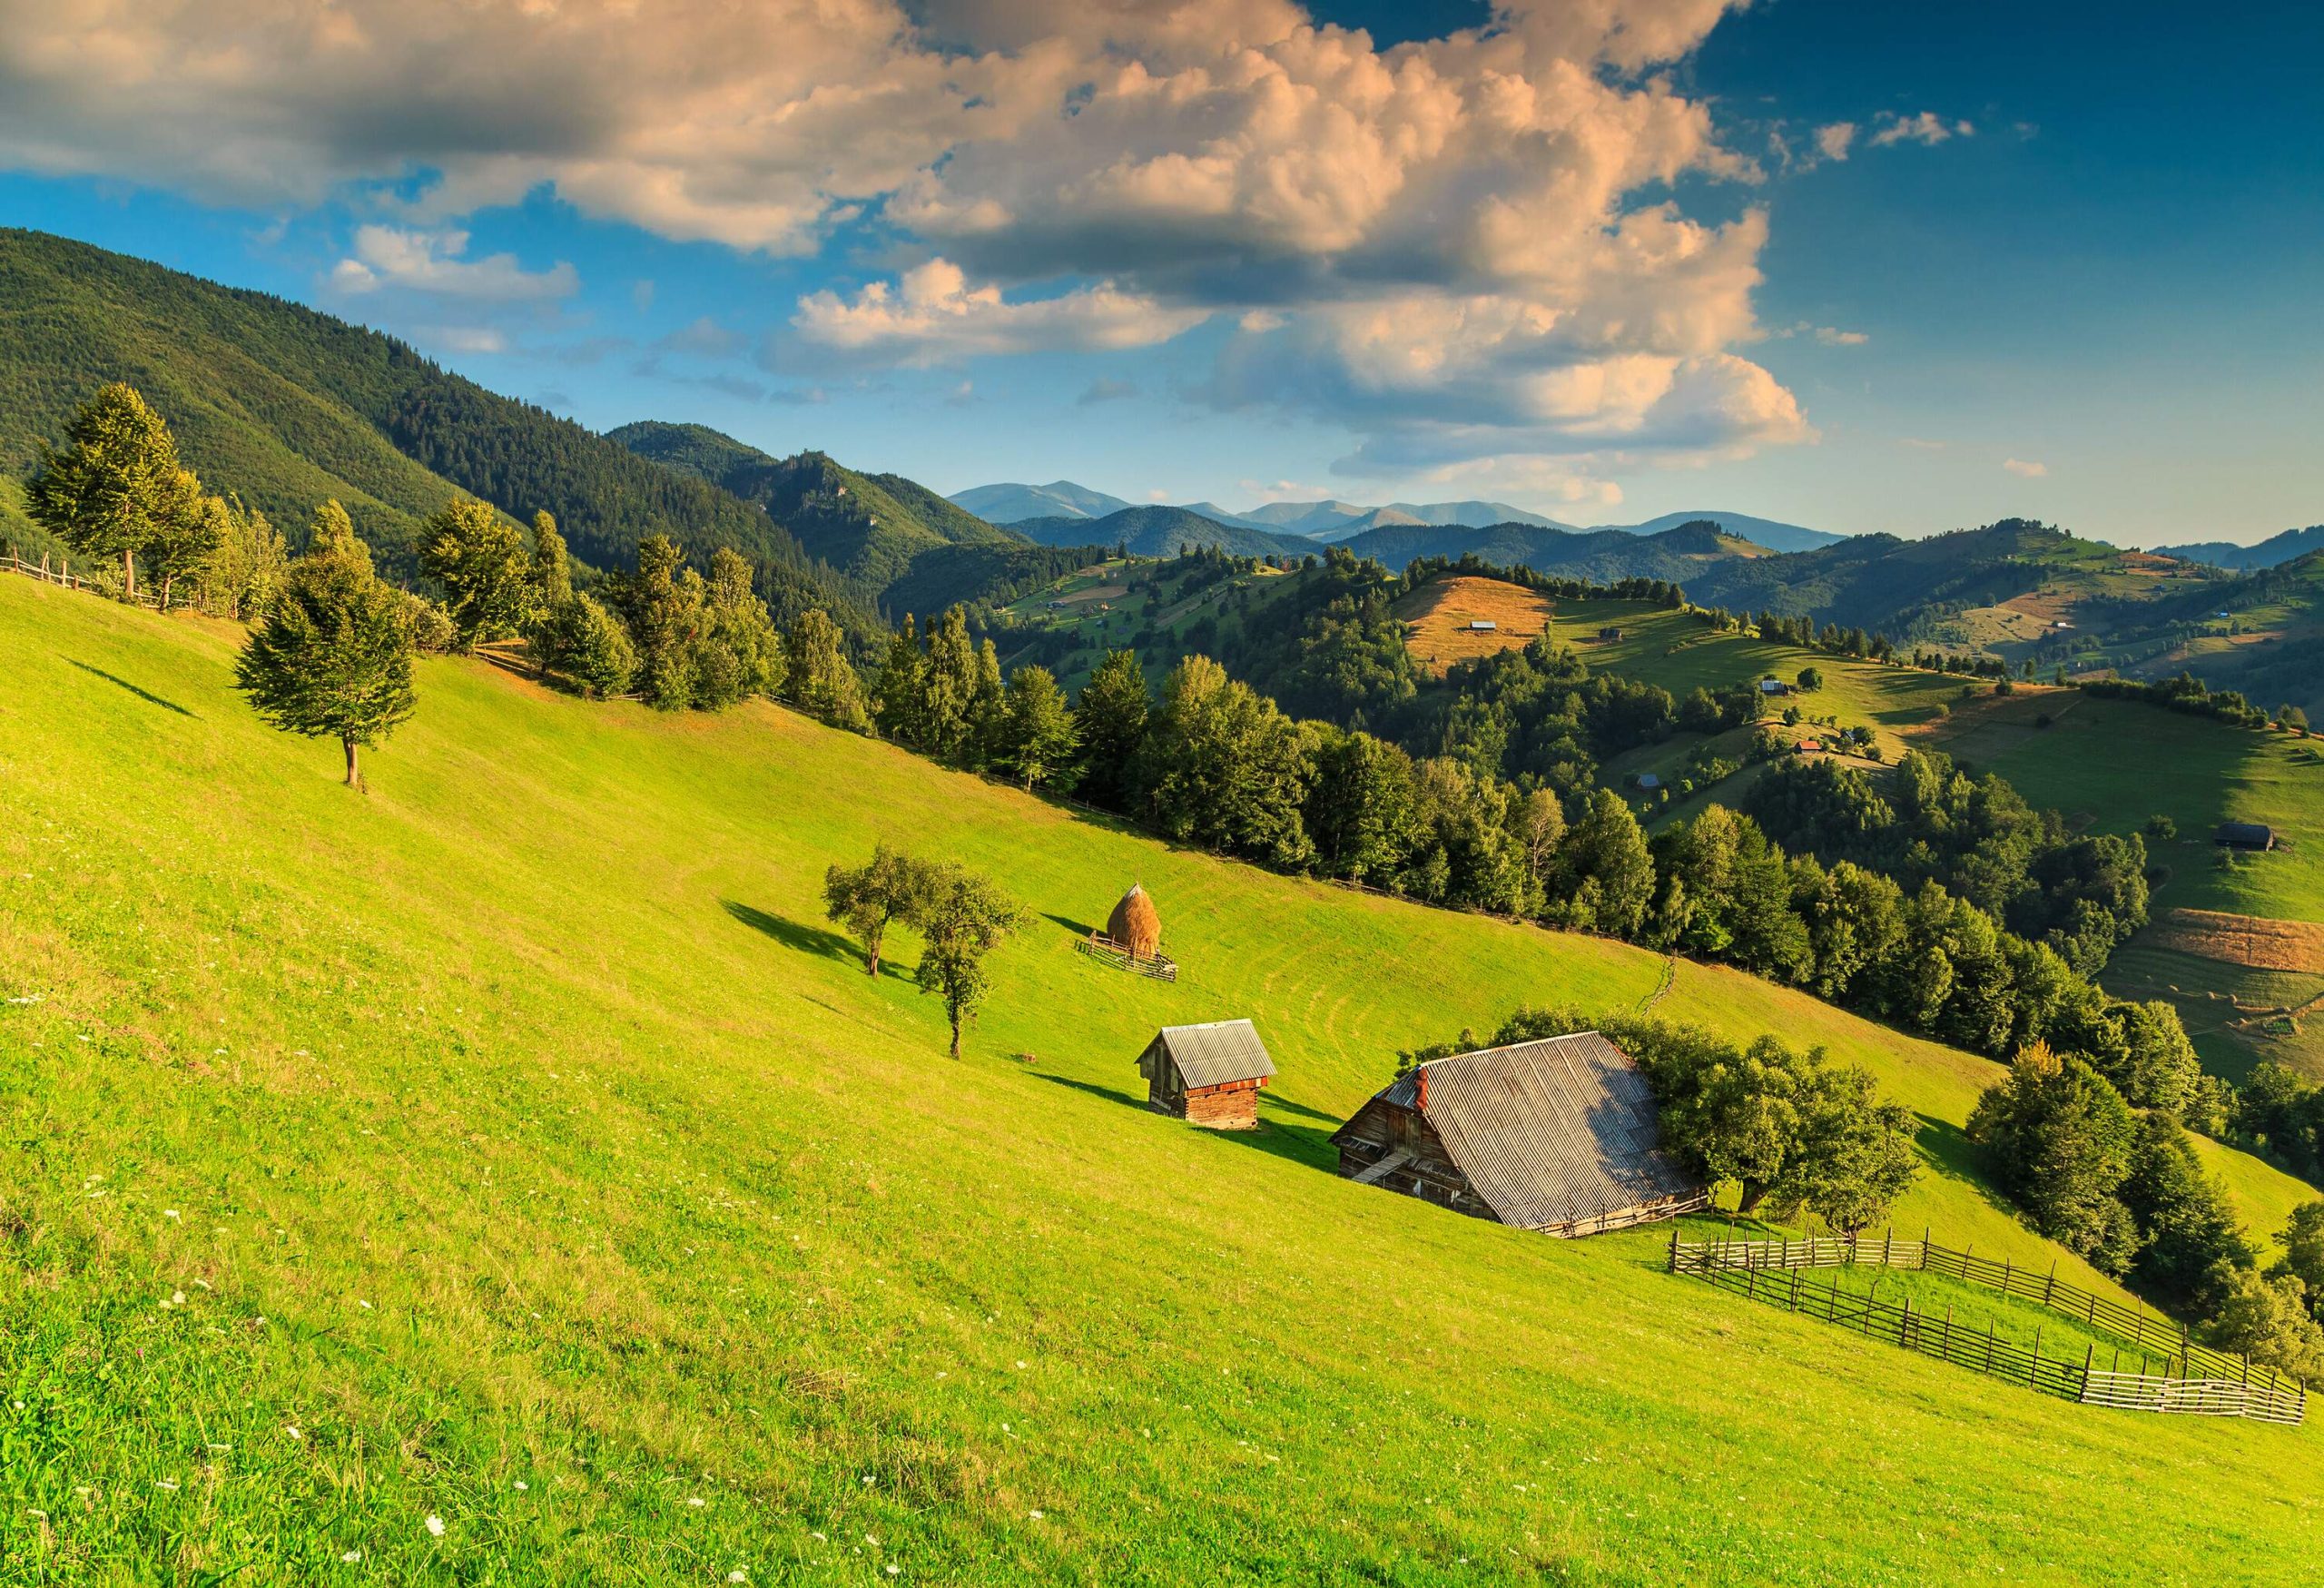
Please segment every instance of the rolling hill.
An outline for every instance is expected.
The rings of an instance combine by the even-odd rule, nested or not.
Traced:
[[[697,557],[730,546],[760,565],[762,591],[783,616],[812,604],[825,607],[867,647],[881,629],[866,591],[820,563],[765,512],[682,471],[666,469],[544,409],[499,396],[440,369],[400,341],[270,296],[229,288],[42,232],[0,229],[0,471],[22,476],[96,387],[117,379],[138,386],[173,427],[184,458],[212,489],[233,489],[296,537],[324,497],[340,498],[390,572],[411,574],[416,526],[457,492],[468,492],[522,519],[545,508],[556,515],[576,557],[600,568],[625,565],[643,535],[667,530]]]
[[[1541,573],[1605,584],[1633,577],[1659,578],[1689,586],[1725,562],[1768,557],[1763,547],[1722,533],[1708,522],[1686,524],[1646,537],[1618,529],[1582,531],[1507,523],[1481,530],[1462,527],[1393,526],[1366,530],[1342,542],[1350,552],[1399,570],[1419,557],[1457,559],[1468,555],[1500,567],[1525,566]]]
[[[1650,536],[1693,522],[1707,521],[1718,523],[1722,532],[1778,552],[1805,551],[1839,543],[1849,537],[1723,509],[1695,509],[1670,513],[1634,525],[1609,526],[1635,535]]]
[[[2249,546],[2221,540],[2157,547],[2156,554],[2230,569],[2251,570],[2272,567],[2324,548],[2324,524],[2290,529]]]
[[[1133,505],[1126,500],[1063,479],[1043,486],[1007,483],[981,486],[953,494],[949,499],[960,508],[994,524],[1013,524],[1027,518],[1098,518]]]
[[[1021,520],[1009,528],[1042,546],[1124,547],[1133,556],[1169,558],[1189,549],[1216,548],[1239,557],[1297,557],[1315,554],[1315,543],[1302,538],[1222,523],[1181,508],[1149,506],[1127,508],[1096,519],[1053,518]]]
[[[1,1475],[11,1561],[68,1577],[163,1555],[188,1577],[478,1576],[665,1583],[823,1577],[955,1583],[1262,1581],[1638,1584],[2108,1579],[2294,1581],[2307,1569],[2316,1431],[2082,1408],[1659,1272],[1659,1230],[1561,1245],[1337,1179],[1324,1136],[1390,1072],[1394,1049],[1496,1021],[1521,998],[1630,1008],[1830,1046],[1918,1114],[1934,1164],[1896,1218],[2102,1287],[1994,1206],[1958,1128],[1994,1067],[1751,980],[1628,949],[1263,874],[1151,841],[762,705],[707,718],[565,698],[475,661],[422,660],[419,715],[376,758],[369,798],[337,787],[328,755],[259,726],[227,687],[236,632],[4,578],[0,595],[0,1052],[5,1248],[25,1279],[0,1291],[15,1399]],[[886,837],[993,871],[1037,912],[996,961],[997,993],[961,1063],[943,1059],[940,1013],[898,973],[873,979],[821,917],[822,871]],[[1142,1108],[1130,1062],[1158,1022],[1253,1015],[1280,1067],[1251,1137],[1206,1136]],[[1118,975],[1074,951],[1087,925],[1137,879],[1159,900],[1177,984]],[[2249,1222],[2271,1229],[2303,1190],[2246,1157],[2205,1147]]]

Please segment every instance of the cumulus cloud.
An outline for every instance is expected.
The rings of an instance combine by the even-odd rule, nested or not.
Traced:
[[[1814,133],[1814,145],[1817,155],[1821,160],[1837,163],[1846,160],[1859,129],[1853,122],[1838,122],[1819,126]]]
[[[463,216],[544,190],[582,212],[680,239],[783,254],[815,252],[848,225],[926,263],[799,301],[774,361],[925,366],[998,354],[1151,346],[1217,315],[1224,352],[1201,394],[1222,405],[1276,404],[1354,429],[1353,459],[1625,456],[1692,459],[1813,436],[1791,393],[1736,351],[1760,335],[1750,309],[1766,217],[1704,222],[1666,197],[1688,178],[1752,183],[1759,169],[1719,143],[1708,109],[1658,70],[1699,46],[1731,0],[1505,0],[1488,25],[1384,49],[1285,0],[782,0],[739,6],[705,0],[350,0],[310,9],[259,0],[158,7],[54,0],[0,29],[0,164],[124,177],[269,209],[355,192],[402,221],[350,254],[343,291],[373,291],[396,267],[439,294],[563,296],[572,275],[464,257]],[[1870,142],[1938,141],[1970,130],[1928,114],[1883,119]],[[1837,123],[1814,134],[1820,158],[1843,158],[1857,130]]]
[[[2002,466],[2007,471],[2021,478],[2045,478],[2049,472],[2048,467],[2041,462],[2010,458],[2004,459]]]
[[[472,261],[463,258],[469,239],[467,232],[451,228],[429,231],[367,223],[357,230],[351,253],[339,261],[327,278],[331,290],[353,296],[391,288],[441,297],[501,303],[537,301],[570,296],[578,287],[578,277],[571,264],[561,261],[547,271],[527,272],[513,253],[500,253]]]
[[[1909,117],[1884,112],[1869,139],[1871,146],[1883,147],[1907,142],[1934,146],[1955,137],[1974,136],[1974,125],[1966,119],[1949,120],[1925,110]]]
[[[804,341],[819,349],[882,363],[924,366],[971,356],[1064,350],[1125,350],[1168,340],[1206,316],[1207,310],[1167,307],[1151,298],[1125,291],[1108,281],[1047,298],[1007,300],[997,284],[971,285],[959,266],[939,258],[906,271],[893,286],[883,281],[872,281],[849,299],[829,290],[802,299],[791,323]]]
[[[1078,406],[1090,406],[1137,397],[1140,389],[1134,381],[1112,378],[1100,378],[1092,381],[1076,399]]]

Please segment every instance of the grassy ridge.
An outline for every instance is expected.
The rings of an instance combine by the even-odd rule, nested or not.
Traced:
[[[1386,1075],[1394,1047],[1497,1019],[1520,999],[1630,1007],[1654,992],[1664,964],[1640,951],[1352,895],[1176,852],[766,707],[699,719],[563,700],[473,663],[423,662],[420,715],[374,763],[368,800],[336,787],[329,752],[259,728],[225,686],[234,634],[6,579],[0,604],[0,1238],[21,1281],[0,1294],[0,1367],[13,1385],[0,1479],[0,1581],[245,1571],[254,1579],[407,1581],[438,1568],[519,1579],[934,1581],[1686,1582],[2064,1581],[2288,1581],[2317,1546],[2313,1433],[2082,1411],[1654,1272],[1655,1236],[1563,1245],[1467,1220],[1318,1172],[1329,1126]],[[899,977],[867,979],[813,905],[822,867],[887,835],[1002,873],[1046,918],[999,958],[1000,997],[960,1065],[941,1059],[941,1015]],[[1965,1176],[1956,1126],[1994,1067],[1728,972],[1681,965],[1661,1011],[1831,1044],[1924,1114],[1938,1168],[1898,1216],[2027,1263],[2049,1257]],[[1132,1059],[1156,1022],[1252,1013],[1283,1070],[1252,1138],[1206,1137],[1134,1107]],[[1167,987],[1096,968],[1071,943],[1132,879],[1154,889],[1186,981]],[[2279,1219],[2297,1188],[2249,1160],[2221,1154],[2251,1215]]]

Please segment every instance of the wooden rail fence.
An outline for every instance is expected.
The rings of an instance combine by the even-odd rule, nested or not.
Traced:
[[[1136,955],[1122,944],[1098,932],[1094,932],[1078,944],[1079,951],[1114,967],[1158,980],[1175,981],[1177,978],[1177,966],[1168,956],[1158,953],[1147,956]]]
[[[1720,1287],[1815,1317],[1914,1350],[2083,1404],[2175,1414],[2240,1416],[2294,1425],[2304,1419],[2305,1385],[2266,1366],[2196,1343],[2175,1323],[2057,1279],[2054,1271],[2028,1270],[1920,1239],[1842,1236],[1797,1241],[1736,1240],[1684,1241],[1673,1231],[1669,1271],[1699,1277]],[[2082,1362],[2042,1354],[2039,1327],[2032,1348],[1999,1339],[1990,1322],[1984,1332],[1955,1327],[1949,1308],[1940,1320],[1905,1300],[1898,1305],[1804,1280],[1811,1270],[1859,1265],[1933,1272],[2047,1307],[2095,1330],[2115,1335],[2138,1348],[2137,1371],[2124,1371],[2121,1349],[2101,1366],[2090,1343]]]

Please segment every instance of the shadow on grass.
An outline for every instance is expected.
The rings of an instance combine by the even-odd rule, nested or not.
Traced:
[[[829,930],[779,916],[734,900],[721,900],[722,908],[734,920],[795,951],[829,957],[861,968],[863,957],[861,948],[851,940]],[[881,972],[884,976],[901,977],[905,973],[891,961],[883,961]]]
[[[1043,917],[1066,930],[1078,938],[1086,938],[1093,934],[1097,929],[1084,922],[1054,912],[1043,912]]]
[[[1262,1093],[1262,1104],[1265,1108],[1323,1122],[1334,1130],[1343,1121],[1336,1117],[1308,1106],[1292,1101],[1270,1092]]]
[[[1309,1167],[1336,1172],[1337,1152],[1328,1142],[1329,1129],[1261,1119],[1256,1128],[1249,1130],[1208,1130],[1205,1132],[1222,1140],[1254,1149]],[[1040,1079],[1091,1096],[1148,1112],[1143,1094],[1045,1071],[1033,1072]],[[1315,1113],[1335,1129],[1338,1122]],[[1263,1100],[1263,1106],[1273,1108],[1273,1100]],[[1203,1127],[1187,1125],[1187,1129],[1201,1130]]]
[[[197,715],[172,701],[154,694],[111,673],[82,662],[67,658],[71,665],[84,672],[111,683],[146,702],[193,720],[201,720]]]
[[[1131,1091],[1078,1080],[1047,1071],[1035,1071],[1036,1076],[1039,1079],[1109,1101],[1133,1106],[1142,1110],[1145,1107],[1143,1096]]]

